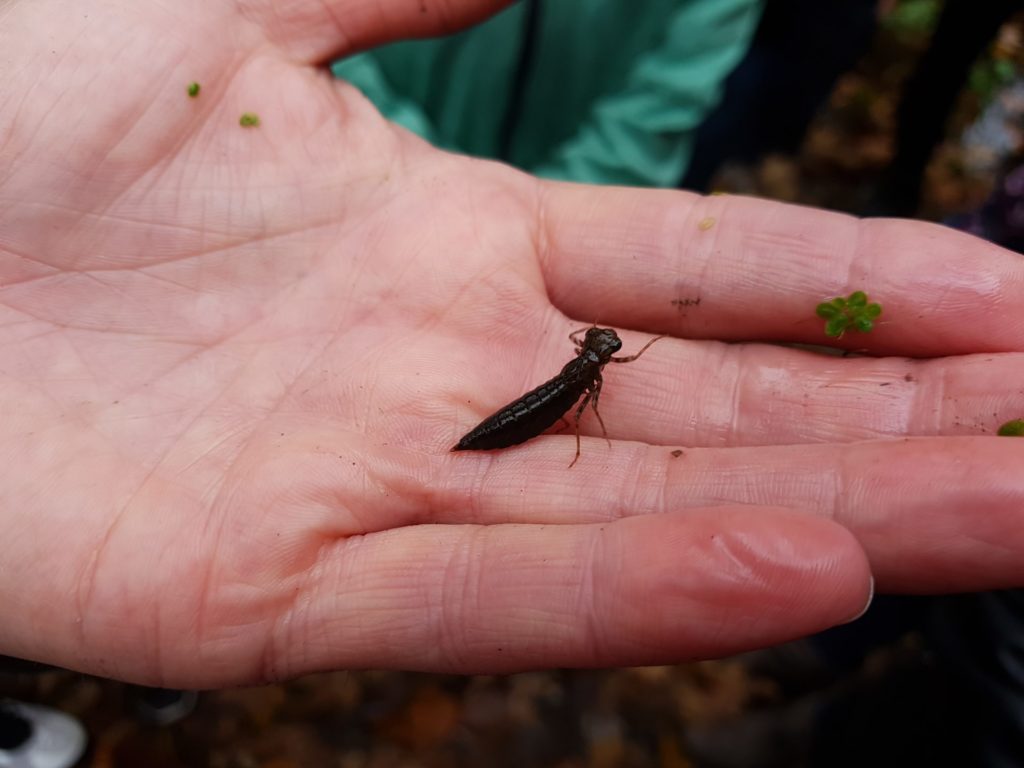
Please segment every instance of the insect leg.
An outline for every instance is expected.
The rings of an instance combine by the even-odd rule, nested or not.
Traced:
[[[599,372],[595,379],[595,383],[592,389],[592,401],[591,406],[602,428],[603,435],[608,443],[609,447],[611,447],[610,439],[608,437],[606,428],[598,409],[598,404],[600,392],[603,385],[603,379]]]
[[[588,391],[577,409],[575,413],[575,420],[576,452],[573,460],[568,467],[572,468],[580,456],[580,445],[579,422],[582,414],[586,407],[590,402],[593,396],[593,391]]]
[[[577,338],[580,334],[584,333],[592,328],[597,327],[594,325],[590,325],[574,331],[569,334],[569,338],[574,344],[577,348],[581,348],[584,343]]]
[[[658,336],[652,339],[643,346],[636,354],[626,357],[615,358],[615,357],[610,358],[610,362],[617,363],[625,363],[634,361],[638,358],[653,344],[657,341],[666,337],[662,335],[663,336]]]

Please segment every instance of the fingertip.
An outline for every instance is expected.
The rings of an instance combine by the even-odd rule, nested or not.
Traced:
[[[625,538],[646,541],[642,554],[620,578],[619,610],[658,643],[687,649],[694,656],[717,656],[778,643],[853,620],[864,612],[872,594],[872,579],[867,556],[855,537],[846,529],[830,520],[787,509],[756,507],[722,507],[661,516],[642,516],[622,522],[633,529]]]
[[[845,621],[840,623],[846,624],[855,622],[864,616],[870,608],[873,602],[875,593],[875,580],[873,576],[869,576],[869,585],[867,597],[861,609]]]

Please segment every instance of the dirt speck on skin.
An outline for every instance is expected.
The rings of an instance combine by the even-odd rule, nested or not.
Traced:
[[[677,458],[683,455],[684,451],[680,449],[676,449],[672,451],[671,450],[670,454],[672,457]]]
[[[701,297],[695,298],[679,298],[671,300],[672,305],[678,308],[695,307],[699,306],[701,302]]]
[[[716,221],[714,217],[704,217],[698,224],[698,228],[702,231],[707,231],[714,227]]]

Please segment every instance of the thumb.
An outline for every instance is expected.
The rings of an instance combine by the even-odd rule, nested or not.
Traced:
[[[268,39],[302,61],[316,63],[348,55],[382,44],[408,38],[431,37],[453,33],[479,22],[511,4],[512,0],[303,0],[291,3],[263,2],[257,11],[245,14],[262,27]]]

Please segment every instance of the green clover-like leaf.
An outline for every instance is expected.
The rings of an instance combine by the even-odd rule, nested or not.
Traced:
[[[865,333],[872,331],[875,324],[875,320],[882,312],[881,304],[869,302],[867,294],[863,291],[854,291],[847,297],[837,297],[817,305],[815,310],[818,317],[826,320],[825,331],[826,335],[833,338],[840,338],[847,330],[852,329]]]
[[[823,319],[830,319],[836,317],[842,311],[829,302],[818,304],[816,310],[816,314]]]
[[[855,291],[848,296],[847,304],[851,309],[858,308],[864,308],[867,304],[867,296],[865,292],[861,291]]]
[[[874,329],[874,321],[868,317],[862,315],[853,319],[853,326],[859,331],[863,333],[867,333]]]
[[[1009,436],[1024,437],[1024,419],[1016,419],[1005,423],[999,427],[997,434],[1000,436]]]
[[[826,324],[825,329],[825,334],[830,337],[837,338],[842,336],[846,330],[849,324],[848,318],[844,316],[832,317]]]

